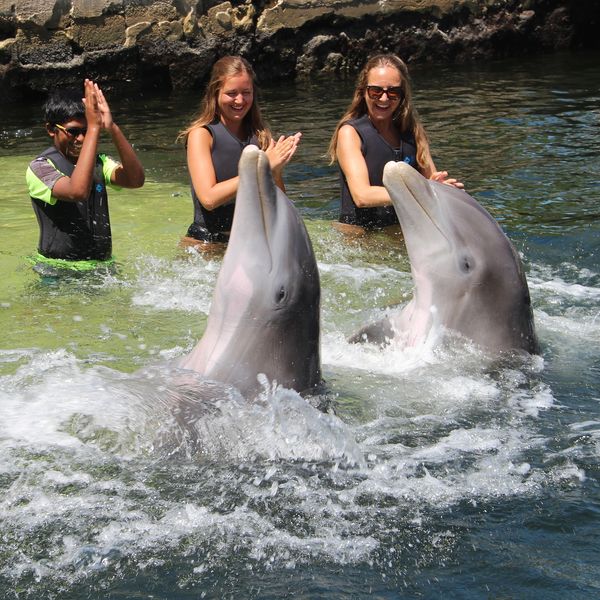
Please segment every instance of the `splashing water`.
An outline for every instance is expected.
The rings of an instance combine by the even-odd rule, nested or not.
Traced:
[[[0,351],[0,596],[10,598],[239,598],[592,597],[598,593],[597,521],[600,433],[598,414],[600,281],[598,273],[597,186],[588,173],[598,171],[597,56],[559,57],[415,72],[415,97],[441,167],[464,178],[470,191],[500,222],[524,257],[543,356],[491,358],[464,339],[436,330],[418,347],[350,345],[346,338],[392,305],[411,299],[410,267],[400,238],[381,234],[348,241],[329,225],[337,215],[337,174],[319,158],[353,88],[341,81],[339,99],[323,104],[329,87],[293,85],[265,90],[265,111],[275,131],[302,129],[304,141],[286,172],[286,188],[305,217],[319,263],[322,285],[322,356],[326,393],[308,399],[263,379],[263,393],[251,403],[225,384],[185,376],[172,365],[193,347],[205,326],[221,258],[175,248],[192,215],[183,149],[157,144],[156,135],[173,140],[195,98],[182,98],[176,111],[151,98],[131,111],[126,101],[113,106],[143,157],[149,182],[142,190],[110,197],[117,267],[114,272],[67,279],[39,278],[22,259],[33,251],[35,225],[21,179],[27,163],[46,143],[29,113],[8,118],[1,140],[11,140],[2,155],[4,203],[2,272],[6,274],[0,304],[4,342]]]

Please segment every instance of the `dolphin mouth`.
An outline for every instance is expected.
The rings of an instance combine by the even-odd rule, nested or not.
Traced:
[[[257,158],[256,172],[257,186],[260,214],[260,221],[269,262],[268,272],[271,272],[274,264],[274,230],[276,222],[276,190],[274,182],[273,182],[268,159],[264,153],[260,153]]]
[[[445,231],[439,226],[438,221],[432,215],[430,211],[429,207],[425,206],[411,191],[411,195],[415,201],[421,209],[425,214],[433,226],[446,241],[450,245],[450,239]],[[437,202],[439,206],[439,199],[435,190],[430,187],[430,191],[435,198],[436,204]]]
[[[269,191],[277,193],[273,189],[274,183],[270,178],[270,164],[265,154],[259,154],[257,164],[257,184],[261,218],[264,236],[270,259],[271,268],[273,263],[273,259],[271,232],[271,228],[274,215],[273,215],[275,207],[270,198]]]
[[[450,245],[451,243],[447,233],[439,225],[440,219],[435,218],[432,208],[440,209],[442,205],[434,185],[411,167],[401,162],[396,163],[388,163],[385,170],[389,172],[384,183],[393,202],[394,206],[407,207],[403,195],[408,195],[424,214],[427,220],[439,233],[442,238]],[[393,184],[400,184],[402,190],[398,194]],[[428,204],[424,199],[432,199]],[[402,226],[402,220],[399,213],[399,219]]]
[[[229,264],[235,256],[238,263],[241,256],[246,257],[248,266],[253,265],[253,269],[259,268],[266,273],[272,273],[283,260],[280,249],[285,239],[285,231],[281,230],[283,216],[278,216],[279,209],[284,210],[285,206],[280,206],[279,192],[274,182],[268,158],[264,152],[254,145],[250,145],[243,149],[238,168],[239,178],[233,220],[228,248],[224,258]],[[232,262],[231,268],[235,268]]]

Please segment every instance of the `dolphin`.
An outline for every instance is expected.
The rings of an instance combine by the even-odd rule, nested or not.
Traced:
[[[539,353],[529,291],[521,261],[512,244],[491,215],[463,190],[425,178],[413,168],[402,162],[390,162],[384,168],[383,183],[390,196],[400,222],[410,263],[414,287],[413,297],[401,311],[390,314],[380,322],[368,325],[352,337],[350,341],[368,341],[383,344],[395,338],[408,345],[415,345],[425,339],[434,325],[453,331],[492,351],[523,350],[530,353]]]
[[[247,399],[263,389],[258,376],[262,373],[269,381],[299,392],[308,392],[321,384],[320,337],[320,285],[318,269],[311,242],[303,222],[289,198],[274,184],[267,155],[254,146],[247,146],[242,153],[239,164],[239,182],[231,233],[214,291],[205,332],[193,350],[179,362],[179,367],[195,371],[205,378],[235,386]]]

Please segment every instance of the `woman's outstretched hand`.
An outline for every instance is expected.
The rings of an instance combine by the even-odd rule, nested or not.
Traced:
[[[448,172],[444,171],[434,171],[430,177],[430,179],[436,181],[449,185],[453,186],[459,189],[464,189],[464,184],[456,179],[452,178],[448,178]]]
[[[276,141],[272,139],[266,152],[271,168],[275,172],[280,172],[283,168],[291,159],[295,153],[302,135],[301,131],[294,134],[289,136],[282,136]]]

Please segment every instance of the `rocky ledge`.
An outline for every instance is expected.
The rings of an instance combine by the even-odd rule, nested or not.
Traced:
[[[241,54],[253,62],[261,81],[318,74],[353,75],[369,55],[377,51],[395,52],[409,62],[460,61],[598,45],[596,29],[600,21],[600,0],[389,0],[170,0],[0,0],[0,100],[9,101],[44,93],[54,85],[80,83],[84,77],[94,78],[107,88],[124,90],[193,88],[202,85],[215,59],[228,53]]]

